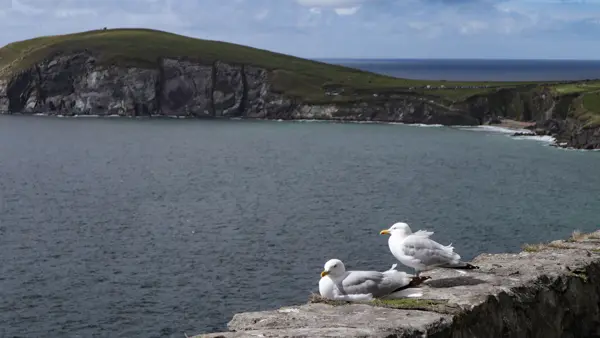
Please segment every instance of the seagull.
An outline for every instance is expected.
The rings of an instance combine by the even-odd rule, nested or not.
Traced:
[[[445,246],[438,243],[429,238],[434,233],[429,231],[420,230],[414,233],[412,231],[407,223],[399,222],[394,224],[388,229],[380,231],[380,234],[390,234],[388,242],[389,248],[394,257],[403,264],[414,269],[416,277],[419,277],[421,272],[431,270],[437,268],[460,269],[479,269],[479,267],[462,261],[460,255],[454,252],[452,244]]]
[[[394,298],[418,297],[422,296],[420,289],[414,288],[429,278],[412,278],[404,272],[395,270],[396,264],[393,265],[391,269],[383,272],[373,271],[346,271],[344,263],[338,259],[331,259],[326,262],[319,283],[319,292],[321,297],[333,300],[356,301],[367,301],[376,298]]]

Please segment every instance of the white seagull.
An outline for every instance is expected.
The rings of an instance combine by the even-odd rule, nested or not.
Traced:
[[[390,299],[422,296],[421,290],[416,287],[428,278],[412,278],[404,272],[395,270],[396,264],[393,265],[391,269],[383,272],[373,271],[346,271],[345,267],[342,261],[338,259],[331,259],[325,263],[319,284],[319,292],[321,297],[333,300],[360,301],[371,300],[375,298],[385,298]]]
[[[478,267],[466,262],[461,261],[460,255],[454,252],[452,244],[445,246],[440,244],[429,238],[434,232],[420,230],[413,233],[408,224],[400,222],[394,224],[388,229],[380,231],[380,234],[390,234],[388,242],[389,248],[394,257],[403,264],[414,269],[416,277],[419,277],[421,272],[431,270],[437,268],[460,269],[480,269]]]

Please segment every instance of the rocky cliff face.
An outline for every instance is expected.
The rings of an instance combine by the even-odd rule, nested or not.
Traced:
[[[536,127],[556,137],[558,144],[563,146],[589,150],[600,149],[600,128],[598,127],[592,128],[586,127],[579,121],[568,118],[566,119],[551,119],[538,123]]]
[[[538,121],[538,127],[557,137],[564,146],[588,149],[600,149],[600,128],[586,129],[574,122],[565,120],[574,97],[555,98],[550,91],[538,88],[506,89],[472,97],[461,103],[449,107],[410,93],[388,96],[384,93],[366,102],[319,104],[311,104],[279,94],[271,87],[269,71],[251,66],[233,65],[220,62],[208,65],[183,60],[159,59],[153,68],[128,68],[99,65],[94,55],[86,52],[66,55],[57,55],[0,81],[0,113],[42,113],[60,115],[182,116],[197,117],[237,117],[275,119],[324,119],[328,120],[396,122],[453,125],[479,125],[499,117],[528,121]]]
[[[555,112],[555,100],[550,91],[542,89],[524,89],[520,90],[512,89],[502,89],[495,92],[474,96],[468,99],[463,103],[459,104],[459,108],[469,111],[470,115],[478,119],[481,124],[494,117],[500,117],[524,121],[542,121],[551,118]]]
[[[569,118],[570,111],[573,107],[573,102],[577,99],[577,95],[554,96],[550,90],[542,88],[530,89],[525,88],[520,90],[512,89],[504,89],[487,94],[473,96],[457,106],[458,109],[467,111],[482,124],[492,121],[498,117],[512,119],[520,121],[536,121],[534,128],[539,134],[554,136],[560,146],[582,149],[600,149],[600,128],[587,128],[579,121]]]
[[[87,52],[71,55],[58,55],[0,82],[0,111],[11,113],[42,113],[66,115],[102,115],[147,116],[153,115],[207,117],[238,117],[280,119],[316,119],[394,121],[410,123],[428,123],[474,125],[478,121],[463,111],[450,109],[432,102],[409,96],[368,103],[313,105],[280,95],[272,90],[267,70],[249,66],[231,65],[219,62],[211,65],[205,65],[183,60],[167,59],[158,60],[154,68],[125,68],[97,65],[95,57]]]

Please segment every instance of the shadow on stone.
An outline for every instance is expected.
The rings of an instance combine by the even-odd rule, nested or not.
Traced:
[[[486,283],[486,281],[470,276],[459,276],[461,277],[456,277],[436,279],[429,280],[426,285],[432,288],[448,288],[458,286],[465,286],[476,285]]]

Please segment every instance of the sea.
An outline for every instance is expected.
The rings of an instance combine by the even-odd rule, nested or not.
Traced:
[[[377,73],[403,78],[423,80],[472,81],[565,81],[595,79],[600,79],[600,60],[524,60],[514,59],[508,60],[486,59],[321,59],[320,61],[347,66]]]
[[[13,115],[0,118],[0,337],[104,337],[177,338],[224,329],[235,312],[264,310],[306,302],[311,292],[316,292],[323,264],[330,258],[342,259],[350,269],[388,269],[395,261],[379,231],[401,220],[414,228],[434,231],[433,239],[453,246],[467,261],[482,253],[518,252],[523,245],[568,237],[574,230],[589,231],[600,229],[600,174],[600,152],[569,150],[550,146],[549,140],[514,138],[504,129],[385,124],[140,118],[69,118]],[[481,70],[498,80],[505,71]],[[381,65],[364,61],[360,67],[375,69]],[[396,75],[406,71],[406,64],[400,64]],[[427,71],[414,78],[433,76]],[[444,78],[457,71],[446,70]]]

